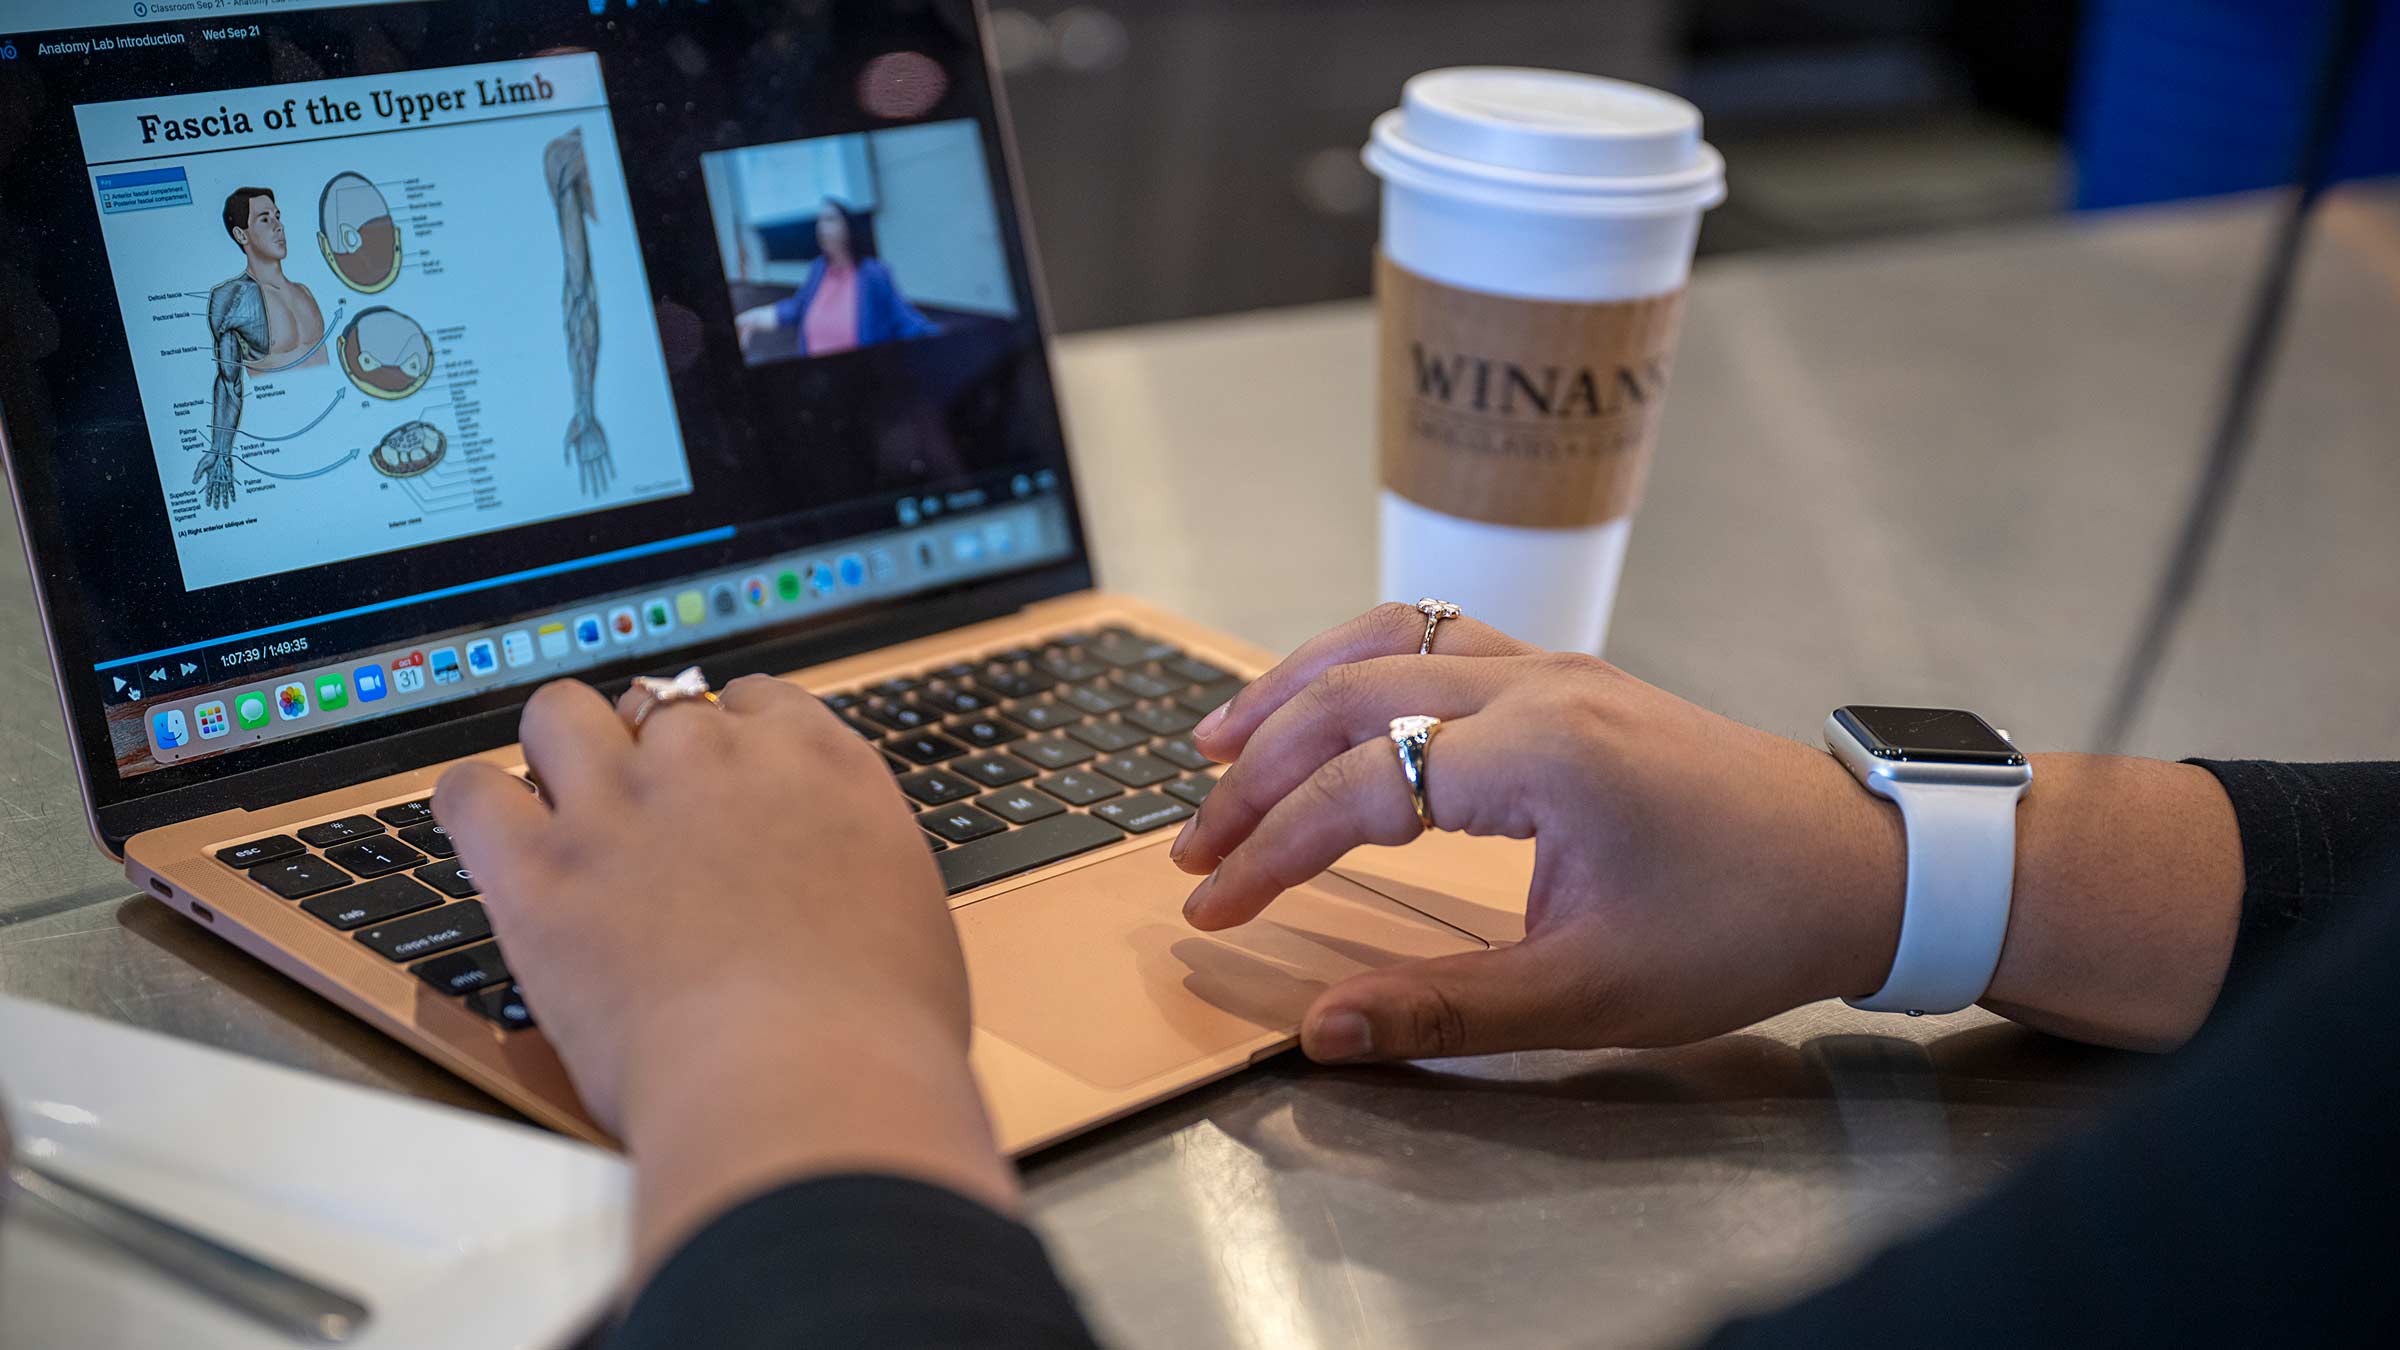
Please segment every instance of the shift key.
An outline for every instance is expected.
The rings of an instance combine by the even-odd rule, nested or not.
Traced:
[[[493,933],[482,901],[458,902],[357,932],[357,939],[391,961],[410,961],[465,944],[489,938]]]

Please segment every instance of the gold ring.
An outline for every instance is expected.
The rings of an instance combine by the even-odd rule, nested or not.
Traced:
[[[1442,719],[1422,714],[1393,718],[1389,725],[1389,737],[1396,746],[1401,769],[1412,795],[1417,816],[1425,831],[1437,829],[1428,800],[1427,777],[1430,743],[1442,724]]]
[[[1430,597],[1425,597],[1416,602],[1415,609],[1427,618],[1418,655],[1430,654],[1438,627],[1443,621],[1457,619],[1463,615],[1459,605]]]
[[[719,704],[719,696],[710,690],[707,680],[698,666],[687,669],[671,679],[643,676],[634,677],[633,685],[644,693],[645,699],[636,709],[630,720],[631,729],[638,738],[646,719],[660,708],[676,702],[697,701],[714,706]]]

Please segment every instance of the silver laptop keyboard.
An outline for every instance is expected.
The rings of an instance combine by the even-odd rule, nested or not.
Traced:
[[[935,851],[948,892],[954,894],[1187,820],[1215,785],[1215,766],[1191,743],[1190,728],[1243,687],[1239,678],[1173,645],[1111,626],[824,697],[848,725],[879,747],[917,813],[927,847]],[[424,798],[219,849],[217,859],[507,1030],[534,1026],[534,1019],[500,954],[474,882]]]

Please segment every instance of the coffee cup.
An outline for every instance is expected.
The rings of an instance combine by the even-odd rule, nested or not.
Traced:
[[[1441,598],[1538,646],[1598,653],[1602,648],[1673,365],[1683,298],[1702,213],[1724,199],[1723,160],[1702,138],[1699,110],[1669,93],[1598,76],[1509,68],[1456,68],[1419,74],[1406,84],[1401,107],[1378,118],[1364,160],[1383,182],[1383,224],[1376,276],[1380,316],[1381,588],[1385,599]]]

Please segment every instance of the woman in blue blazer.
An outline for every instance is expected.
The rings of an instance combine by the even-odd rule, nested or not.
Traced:
[[[761,335],[781,328],[794,331],[800,356],[818,356],[938,333],[940,328],[907,301],[887,265],[877,256],[868,220],[841,203],[828,198],[816,222],[820,256],[797,293],[779,302],[745,311],[737,317],[737,331],[746,352]]]

